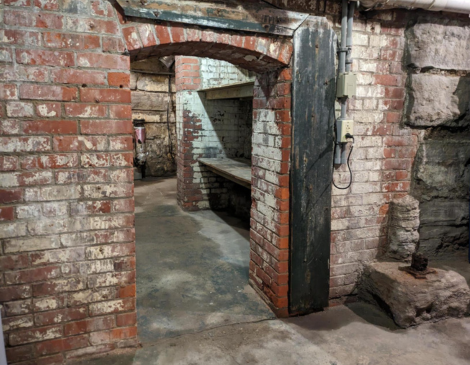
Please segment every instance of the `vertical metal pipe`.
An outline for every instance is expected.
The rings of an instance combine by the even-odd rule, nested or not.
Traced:
[[[345,73],[347,48],[346,43],[347,36],[348,16],[348,0],[342,0],[342,8],[341,31],[341,42],[339,56],[339,73]],[[341,114],[340,118],[343,119],[346,117],[346,98],[342,98],[340,102],[341,106]]]
[[[356,2],[352,1],[349,5],[347,20],[347,28],[346,47],[348,48],[345,69],[345,71],[348,72],[351,70],[352,60],[352,44],[353,20],[354,13],[356,6]]]

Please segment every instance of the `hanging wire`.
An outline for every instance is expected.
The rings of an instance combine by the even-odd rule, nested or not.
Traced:
[[[350,165],[350,160],[351,154],[353,150],[354,146],[354,137],[350,134],[349,133],[345,136],[348,138],[352,138],[353,141],[351,145],[347,160],[347,164],[349,171],[350,175],[350,179],[349,184],[345,187],[341,187],[337,186],[334,180],[334,178],[332,178],[332,184],[338,189],[344,190],[349,188],[351,186],[353,177],[352,176],[352,171]]]

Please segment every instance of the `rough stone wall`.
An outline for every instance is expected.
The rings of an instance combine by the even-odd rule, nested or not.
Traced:
[[[63,360],[109,351],[119,347],[136,345],[133,171],[132,166],[132,131],[129,83],[129,57],[121,54],[125,51],[118,18],[111,4],[105,1],[74,0],[54,1],[27,1],[0,1],[0,265],[0,302],[9,364],[61,364]]]
[[[468,226],[470,175],[469,163],[470,159],[470,27],[469,21],[460,21],[453,19],[436,19],[423,15],[406,31],[406,64],[409,75],[407,85],[406,108],[403,122],[413,128],[423,130],[413,170],[413,182],[411,192],[420,200],[420,240],[419,251],[434,257],[439,257],[467,252],[469,236]]]
[[[147,137],[146,145],[148,154],[146,165],[146,176],[169,176],[176,175],[176,93],[174,67],[168,68],[156,58],[148,59],[131,63],[131,77],[132,119],[145,119],[145,125]]]

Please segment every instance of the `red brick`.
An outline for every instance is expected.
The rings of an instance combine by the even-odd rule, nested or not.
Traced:
[[[67,87],[48,85],[44,85],[22,84],[20,87],[20,95],[21,99],[44,100],[71,101],[77,99],[77,89],[73,87]]]
[[[87,202],[81,202],[76,204],[72,204],[71,209],[71,215],[80,215],[111,213],[111,201],[89,201]]]
[[[123,103],[131,103],[131,95],[130,90],[124,89],[103,89],[85,88],[80,89],[81,97],[81,101],[88,102],[100,102]]]
[[[33,284],[33,294],[35,297],[40,296],[51,295],[64,292],[81,290],[85,288],[85,282],[79,278],[75,277],[56,280],[51,280],[47,282],[38,284]]]
[[[100,49],[100,37],[95,35],[68,34],[64,33],[52,32],[43,32],[44,46],[46,47],[55,48],[83,50],[92,49]]]
[[[23,200],[23,190],[21,189],[0,189],[0,204],[7,204],[12,203],[19,202]]]
[[[81,321],[68,323],[64,325],[64,335],[69,336],[86,333],[97,331],[110,329],[115,327],[114,317],[110,316],[106,317],[102,317],[90,319],[83,320]]]
[[[21,285],[19,286],[14,286],[4,287],[0,288],[0,302],[6,302],[14,300],[29,298],[31,297],[31,287],[28,285]]]
[[[116,35],[119,34],[119,27],[117,22],[113,20],[107,20],[95,18],[82,18],[69,18],[67,24],[67,29],[71,31],[78,32],[83,32],[84,28],[86,29],[85,31],[91,32],[96,34],[105,33]]]
[[[139,35],[136,28],[133,26],[129,27],[127,27],[122,29],[123,36],[127,46],[127,49],[130,51],[137,49],[141,49],[142,47],[142,43],[141,43]]]
[[[106,17],[113,17],[114,15],[113,8],[111,4],[107,2],[103,2],[99,0],[95,1],[92,1],[91,4],[92,14],[94,15]]]
[[[139,24],[138,26],[138,30],[143,47],[148,47],[155,46],[157,43],[154,33],[152,29],[152,25],[150,24]]]
[[[25,157],[22,162],[22,169],[48,169],[67,168],[78,167],[78,156],[75,154],[55,154],[53,155],[31,156]]]
[[[18,169],[18,157],[14,156],[0,156],[0,171],[13,171],[17,169]]]
[[[51,266],[49,267],[44,267],[32,269],[10,272],[5,273],[5,282],[8,284],[20,284],[29,283],[37,281],[43,281],[55,278],[61,276],[61,271],[59,266]]]
[[[7,360],[9,364],[15,362],[15,363],[21,361],[28,360],[34,357],[34,353],[31,345],[25,345],[27,346],[8,347],[6,348],[6,352]]]
[[[59,29],[63,28],[63,16],[55,14],[43,12],[37,12],[14,10],[5,10],[4,15],[4,21],[6,25],[11,25],[21,27],[34,27],[38,28]]]
[[[10,345],[14,346],[33,342],[37,342],[45,338],[56,338],[62,336],[62,330],[61,326],[52,326],[48,327],[36,328],[34,329],[21,331],[17,331],[9,335],[11,336],[9,341]]]
[[[39,65],[52,66],[71,67],[75,65],[74,56],[72,52],[47,51],[45,50],[16,50],[16,59],[19,64]]]
[[[17,92],[16,85],[12,84],[0,84],[0,100],[17,100],[18,96]]]
[[[14,207],[0,207],[0,221],[11,221],[15,219],[15,218],[14,211],[15,213]]]
[[[73,321],[83,319],[87,317],[87,309],[84,305],[83,307],[69,308],[60,309],[46,312],[42,312],[34,315],[34,321],[37,326],[42,326],[55,324],[65,322]]]
[[[134,210],[134,199],[121,199],[117,200],[114,200],[112,205],[114,213],[115,212],[133,212]]]
[[[135,284],[134,284],[124,287],[120,287],[119,290],[118,297],[121,298],[135,297],[136,295],[136,288]]]
[[[92,151],[107,150],[107,141],[106,137],[102,136],[56,136],[53,140],[54,150],[59,151]]]
[[[90,316],[96,316],[113,313],[124,312],[128,311],[135,310],[135,298],[127,298],[125,299],[121,299],[103,302],[95,303],[90,304],[89,312]]]
[[[35,345],[37,353],[41,356],[60,352],[69,351],[74,349],[86,347],[89,345],[88,340],[88,336],[84,335],[79,336],[64,338],[42,342]]]
[[[5,29],[4,32],[4,36],[2,42],[11,44],[16,45],[36,46],[40,45],[40,34],[36,32],[24,31],[19,30]]]
[[[121,38],[111,37],[102,37],[102,50],[105,52],[117,52],[121,53],[125,51],[125,45]]]
[[[130,136],[111,136],[113,137],[109,137],[109,149],[112,150],[133,150],[133,138]]]
[[[84,134],[129,134],[133,132],[132,122],[130,120],[122,121],[81,121],[81,132]]]
[[[129,88],[130,84],[130,75],[129,73],[115,72],[109,72],[108,75],[108,85],[111,86],[116,86],[120,87]]]
[[[24,122],[23,127],[24,133],[33,134],[45,134],[43,133],[52,134],[75,134],[78,132],[77,123],[76,121],[66,120],[37,120],[31,121]]]
[[[178,43],[185,42],[185,34],[184,27],[173,24],[170,29],[172,41],[174,43]]]
[[[15,255],[1,256],[0,259],[0,270],[3,272],[11,270],[15,270],[24,268],[29,266],[29,262],[28,255],[24,254],[20,254],[22,255]]]
[[[115,153],[111,154],[111,166],[120,167],[131,167],[133,166],[133,162],[134,156],[132,152],[126,152],[122,153]]]
[[[57,10],[59,6],[58,5],[58,1],[60,0],[34,0],[34,6],[40,8],[47,10]]]
[[[133,326],[135,327],[130,327],[118,328],[111,330],[111,334],[110,336],[111,340],[120,340],[128,338],[132,338],[137,336],[137,327]]]
[[[52,70],[51,75],[51,80],[56,83],[75,84],[84,85],[82,84],[99,85],[104,85],[106,82],[106,73],[101,71],[91,71],[68,69],[59,69],[57,70]]]
[[[91,104],[87,104],[69,103],[65,105],[65,112],[68,117],[92,118],[106,117],[107,113],[107,106],[101,105]]]
[[[131,119],[132,117],[132,112],[131,105],[110,105],[109,108],[110,113],[110,117],[116,119]]]
[[[119,258],[115,259],[114,264],[114,270],[120,272],[120,271],[124,271],[135,270],[135,257],[127,257],[123,258]]]
[[[118,327],[125,327],[132,326],[136,324],[136,312],[132,313],[118,314],[116,317],[116,323]]]
[[[60,117],[61,115],[61,104],[59,103],[53,102],[49,102],[47,103],[40,103],[35,105],[36,110],[36,114],[41,117],[48,117],[53,118]]]
[[[127,56],[116,55],[95,53],[81,53],[77,55],[77,65],[83,67],[97,68],[110,69],[118,69],[129,70],[130,64],[130,58]]]
[[[158,39],[158,44],[162,45],[171,43],[171,39],[169,31],[169,27],[166,25],[155,24],[155,32]]]
[[[45,82],[48,78],[48,71],[40,67],[31,67],[19,65],[12,66],[3,64],[2,67],[2,73],[0,73],[0,81],[8,81],[12,80],[21,81]]]

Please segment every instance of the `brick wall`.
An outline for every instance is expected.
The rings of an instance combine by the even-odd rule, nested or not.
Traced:
[[[148,153],[145,172],[147,176],[172,176],[176,174],[176,122],[175,118],[176,102],[176,93],[174,71],[173,67],[168,68],[157,59],[149,58],[149,59],[131,63],[131,80],[130,84],[132,104],[132,119],[145,119],[145,126],[147,139],[146,148]]]
[[[105,1],[25,1],[0,1],[0,4],[0,241],[0,299],[9,364],[25,360],[38,364],[62,363],[63,359],[109,351],[115,348],[136,345],[135,306],[135,279],[131,110],[129,84],[129,57],[121,54],[125,49],[117,16],[111,4]]]
[[[229,191],[233,189],[233,183],[226,179],[208,170],[206,166],[198,162],[198,158],[250,158],[251,152],[252,99],[243,100],[235,99],[207,100],[204,92],[199,92],[192,90],[184,90],[186,84],[182,83],[192,75],[192,81],[200,82],[201,88],[219,86],[225,84],[245,81],[254,79],[247,72],[227,62],[207,58],[185,57],[176,57],[176,76],[178,88],[177,99],[177,107],[178,141],[184,141],[189,133],[192,137],[190,149],[186,149],[182,158],[191,170],[191,176],[185,179],[192,179],[179,187],[188,192],[181,192],[180,204],[188,209],[222,209],[227,207]],[[193,122],[197,122],[197,129],[193,129]],[[189,123],[189,128],[182,127]],[[184,187],[190,183],[191,188]],[[194,195],[194,189],[199,192]]]

